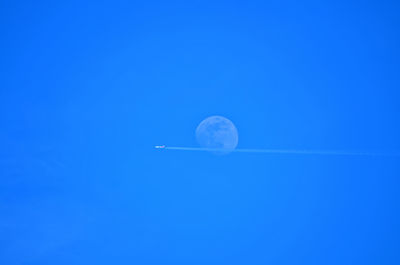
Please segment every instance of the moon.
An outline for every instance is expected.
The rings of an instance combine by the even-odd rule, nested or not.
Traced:
[[[236,147],[238,143],[238,132],[233,122],[226,118],[221,116],[212,116],[205,119],[200,123],[196,129],[196,137],[197,141],[201,147],[207,148],[218,149],[223,149],[222,151],[218,151],[213,153],[222,154],[226,154],[232,152]]]

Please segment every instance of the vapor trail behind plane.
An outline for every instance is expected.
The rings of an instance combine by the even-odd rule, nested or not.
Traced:
[[[324,155],[347,156],[400,156],[400,153],[382,153],[366,152],[344,151],[336,151],[332,150],[328,151],[312,150],[300,150],[278,149],[235,149],[231,152],[254,153],[279,154],[288,154],[311,155]],[[229,152],[229,150],[225,149],[206,148],[184,147],[171,147],[163,146],[162,149],[170,150],[191,151],[198,151],[221,152]],[[155,147],[158,148],[160,147]]]

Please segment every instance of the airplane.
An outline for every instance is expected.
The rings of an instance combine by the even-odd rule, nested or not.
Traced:
[[[156,149],[164,149],[165,147],[165,145],[160,145],[162,146],[155,146]]]

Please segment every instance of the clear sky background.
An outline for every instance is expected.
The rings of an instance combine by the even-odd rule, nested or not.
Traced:
[[[347,264],[400,264],[399,191],[400,162],[398,157],[319,156],[234,153],[222,157],[203,152],[184,152],[154,149],[153,145],[196,147],[195,128],[205,117],[220,114],[232,120],[240,132],[238,148],[306,149],[387,152],[400,151],[400,52],[400,6],[397,1],[118,1],[2,1],[0,8],[0,264],[164,264],[294,265]]]

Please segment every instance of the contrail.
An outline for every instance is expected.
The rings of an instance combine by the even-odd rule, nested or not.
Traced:
[[[344,151],[336,151],[332,150],[328,151],[312,150],[301,150],[279,149],[235,149],[231,151],[226,149],[214,148],[207,148],[185,147],[175,147],[157,146],[155,147],[167,150],[193,151],[202,151],[219,152],[217,151],[228,152],[256,153],[279,154],[288,154],[311,155],[322,155],[345,156],[400,156],[400,153],[382,153],[366,152]]]

